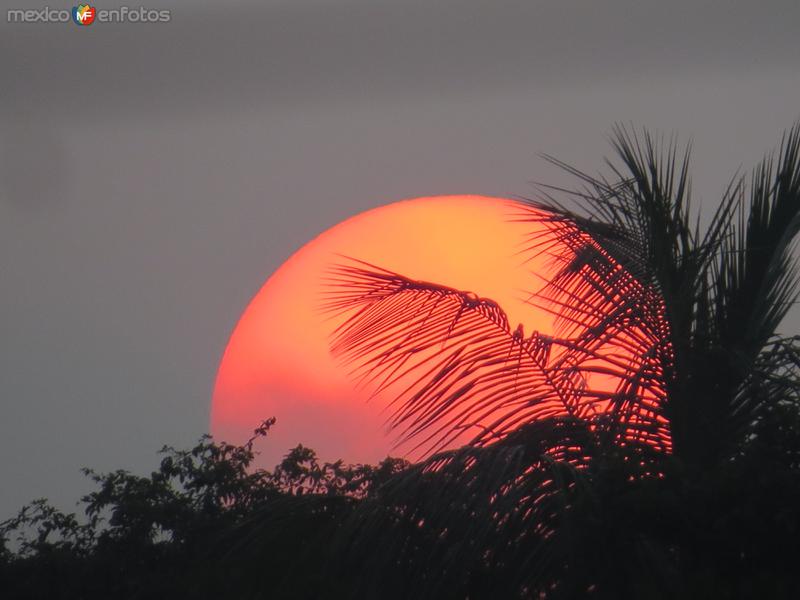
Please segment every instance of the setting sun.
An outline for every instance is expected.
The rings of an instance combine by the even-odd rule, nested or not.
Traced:
[[[441,196],[402,201],[359,214],[326,231],[300,249],[273,274],[247,307],[230,339],[217,375],[211,417],[212,433],[219,439],[243,442],[261,420],[274,415],[278,421],[262,451],[266,464],[277,461],[289,448],[303,441],[313,440],[316,449],[324,458],[360,462],[375,461],[389,454],[407,456],[411,447],[394,447],[397,437],[387,430],[389,390],[373,397],[370,386],[357,386],[347,367],[330,355],[331,334],[344,317],[326,313],[321,307],[331,269],[351,258],[365,261],[419,280],[435,282],[495,300],[506,311],[512,328],[521,323],[526,335],[535,330],[548,334],[554,325],[551,315],[526,303],[532,292],[541,286],[548,261],[540,257],[532,261],[525,251],[527,238],[539,225],[519,221],[521,206],[510,200],[478,196]],[[458,440],[465,443],[475,431],[467,430]]]

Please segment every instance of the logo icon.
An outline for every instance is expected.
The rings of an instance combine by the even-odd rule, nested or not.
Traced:
[[[74,22],[79,25],[86,26],[91,25],[94,21],[96,17],[96,8],[93,7],[87,4],[81,4],[71,10]]]

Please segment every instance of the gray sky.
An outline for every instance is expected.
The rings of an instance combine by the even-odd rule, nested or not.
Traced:
[[[47,496],[66,509],[88,487],[78,468],[148,470],[157,464],[155,452],[163,443],[186,446],[207,429],[210,395],[220,355],[241,311],[273,270],[309,238],[359,211],[405,197],[452,193],[531,195],[530,179],[564,184],[564,177],[536,156],[544,151],[591,171],[600,169],[612,123],[626,120],[693,139],[695,195],[710,207],[738,167],[749,168],[800,115],[800,2],[684,2],[466,1],[295,0],[265,3],[143,3],[149,8],[172,8],[172,23],[152,25],[7,24],[5,9],[35,4],[3,2],[0,27],[0,366],[2,418],[0,422],[0,520],[34,497]],[[800,320],[793,318],[785,327],[794,334]]]

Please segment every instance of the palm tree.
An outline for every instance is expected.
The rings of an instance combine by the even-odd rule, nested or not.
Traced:
[[[548,156],[580,181],[577,191],[541,186],[539,199],[520,202],[520,218],[532,222],[530,253],[552,255],[559,267],[535,301],[557,317],[557,336],[515,331],[497,302],[355,261],[337,266],[328,308],[349,315],[332,339],[332,349],[380,389],[400,381],[412,382],[395,400],[391,424],[402,437],[434,450],[448,445],[468,426],[499,414],[464,448],[436,453],[383,484],[342,523],[333,548],[344,564],[361,572],[355,597],[408,598],[704,597],[797,597],[800,587],[795,572],[800,499],[800,346],[797,338],[778,335],[778,327],[796,298],[799,283],[792,250],[800,225],[800,123],[784,135],[778,155],[765,157],[748,178],[734,178],[705,228],[690,203],[689,152],[648,133],[615,127],[613,145],[618,161],[608,163],[608,176],[592,177]]]

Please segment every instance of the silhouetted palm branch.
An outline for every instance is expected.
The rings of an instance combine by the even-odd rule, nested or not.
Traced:
[[[616,322],[600,317],[586,326],[582,338],[559,339],[539,334],[524,337],[521,326],[512,331],[505,314],[495,302],[443,286],[413,280],[365,263],[339,266],[333,270],[335,284],[327,303],[328,310],[349,312],[349,319],[335,331],[332,350],[354,366],[353,375],[373,385],[375,394],[391,389],[397,399],[390,407],[395,412],[389,423],[404,432],[404,439],[421,438],[416,445],[431,451],[449,444],[464,431],[480,427],[471,443],[485,446],[525,423],[547,418],[569,416],[585,420],[606,433],[621,434],[612,426],[612,414],[625,423],[625,435],[659,441],[667,436],[656,421],[658,396],[654,394],[647,360],[632,362],[631,356],[647,357],[652,342],[632,332],[630,324],[642,311],[627,300]],[[620,382],[616,389],[587,386],[587,379],[594,375]]]
[[[381,488],[378,496],[369,502],[370,510],[355,512],[344,526],[347,536],[339,540],[335,550],[353,562],[365,565],[358,596],[371,597],[391,586],[397,597],[458,597],[467,582],[463,580],[464,572],[479,572],[502,567],[510,557],[523,550],[530,556],[530,570],[519,580],[521,573],[509,572],[505,578],[493,579],[483,594],[509,595],[528,580],[547,570],[557,549],[550,547],[563,498],[560,494],[581,479],[575,466],[587,464],[585,447],[593,443],[586,424],[574,418],[546,418],[520,428],[495,444],[479,448],[468,446],[436,455],[401,473]],[[387,572],[397,579],[393,586],[386,580]],[[467,586],[477,593],[475,580]],[[372,551],[380,545],[382,552]]]
[[[742,412],[740,388],[751,375],[754,363],[777,328],[797,294],[797,276],[790,248],[800,227],[800,130],[796,125],[784,139],[777,163],[769,156],[753,171],[749,204],[744,200],[745,182],[740,178],[729,184],[718,209],[703,235],[691,221],[688,174],[688,150],[680,162],[674,141],[661,153],[659,144],[646,132],[641,141],[623,128],[616,129],[615,147],[626,171],[612,166],[613,180],[594,178],[554,160],[585,183],[584,190],[570,193],[577,206],[573,211],[551,198],[531,203],[536,209],[530,219],[546,222],[558,241],[549,247],[565,263],[563,284],[551,287],[550,299],[563,307],[561,312],[577,323],[604,314],[613,319],[617,308],[593,291],[607,282],[602,268],[569,269],[570,257],[582,252],[605,255],[634,275],[649,295],[641,300],[651,314],[661,313],[662,318],[648,319],[636,326],[663,343],[652,346],[658,355],[657,366],[665,401],[663,406],[677,450],[687,457],[705,456],[712,464],[743,439],[744,429],[757,418],[758,403],[748,402],[748,412]],[[542,218],[542,209],[555,215]],[[617,286],[608,286],[611,295]]]

